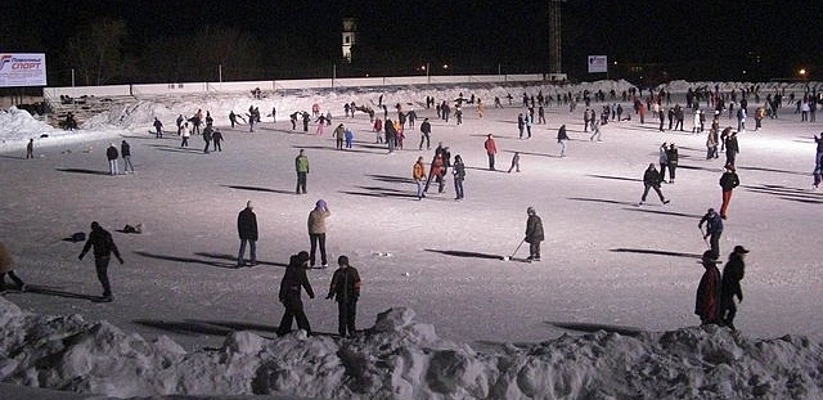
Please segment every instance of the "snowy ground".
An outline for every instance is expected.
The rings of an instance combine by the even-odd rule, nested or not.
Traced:
[[[316,93],[254,101],[247,97],[145,100],[125,118],[112,114],[90,122],[94,133],[78,132],[69,139],[38,140],[37,160],[20,158],[28,132],[20,128],[0,132],[7,140],[0,155],[0,236],[16,257],[18,275],[41,291],[5,296],[26,311],[50,315],[82,314],[87,321],[105,320],[122,329],[151,338],[166,334],[187,350],[220,346],[232,330],[247,330],[271,338],[282,313],[275,294],[290,254],[307,249],[306,218],[316,200],[325,198],[331,211],[327,246],[332,260],[345,253],[359,270],[365,284],[359,307],[358,328],[372,326],[376,314],[394,306],[415,309],[418,321],[435,326],[438,338],[484,348],[504,343],[548,341],[566,333],[593,331],[666,331],[695,326],[694,293],[703,270],[697,260],[706,247],[696,225],[707,208],[720,206],[719,180],[723,159],[705,161],[705,136],[683,132],[660,134],[654,120],[614,123],[603,128],[603,142],[591,142],[582,131],[582,103],[572,115],[563,107],[547,108],[548,125],[535,126],[532,140],[517,140],[517,107],[492,109],[492,96],[505,92],[499,88],[469,91],[482,97],[488,110],[482,120],[467,106],[463,126],[447,125],[419,104],[429,93],[440,99],[457,97],[458,89],[434,91],[402,90],[385,95],[388,104],[413,102],[419,116],[433,119],[432,151],[418,151],[419,133],[407,131],[406,149],[392,156],[375,143],[365,114],[343,121],[342,102],[376,102],[375,93]],[[815,145],[811,136],[821,130],[820,124],[800,123],[792,108],[783,108],[780,120],[765,120],[763,132],[741,134],[738,170],[742,184],[735,192],[721,246],[723,257],[738,243],[750,248],[737,327],[750,338],[772,338],[789,334],[806,336],[818,344],[823,336],[821,283],[823,264],[816,250],[823,230],[818,214],[823,194],[810,190]],[[453,202],[453,186],[418,203],[410,177],[412,164],[422,154],[428,162],[439,140],[467,163],[466,200]],[[112,231],[127,263],[109,267],[117,301],[105,305],[89,301],[101,292],[91,259],[76,260],[82,246],[62,239],[85,230],[93,219]],[[223,153],[202,154],[201,138],[193,136],[191,149],[180,149],[176,134],[157,139],[147,133],[155,114],[170,128],[177,113],[191,114],[199,108],[212,111],[227,138]],[[663,141],[681,147],[677,183],[662,188],[672,203],[662,207],[651,193],[647,206],[635,207],[642,191],[641,175]],[[254,202],[262,237],[257,246],[261,266],[232,269],[237,249],[236,216],[248,199]],[[523,237],[527,206],[535,206],[547,231],[542,263],[503,262]],[[319,299],[307,301],[307,313],[316,332],[336,332],[336,305],[323,299],[333,272],[332,268],[309,273]],[[320,137],[292,131],[285,115],[315,102],[332,109],[336,122]],[[131,142],[136,175],[106,176],[105,146],[124,139]],[[279,122],[266,118],[255,134],[225,127],[228,110],[244,111],[253,103],[265,114],[276,104]],[[506,170],[513,151],[522,151],[521,173],[488,172],[483,147],[486,133],[497,136],[499,169]],[[293,157],[305,148],[311,163],[307,196],[294,195]],[[339,121],[355,128],[356,145],[351,151],[335,151],[331,130]],[[560,159],[555,130],[565,122],[572,138],[568,158]],[[116,233],[125,225],[143,223],[148,231],[140,236]],[[287,393],[308,396],[343,396],[339,391],[293,391]],[[723,116],[722,125],[737,125]],[[682,92],[673,97],[683,105]]]

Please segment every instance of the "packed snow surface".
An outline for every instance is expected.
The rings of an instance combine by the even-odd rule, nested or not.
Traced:
[[[648,398],[780,398],[813,399],[822,397],[823,262],[818,251],[823,228],[818,217],[823,194],[810,188],[819,123],[803,123],[786,102],[778,119],[765,119],[763,130],[741,132],[738,171],[742,184],[734,193],[721,244],[723,259],[736,244],[750,248],[735,331],[714,326],[702,327],[693,312],[695,290],[704,268],[697,262],[706,246],[696,225],[708,207],[719,208],[722,161],[705,159],[705,133],[691,133],[691,112],[686,115],[686,131],[660,133],[652,116],[604,125],[601,143],[582,130],[582,101],[574,112],[556,103],[546,109],[547,124],[534,124],[532,139],[518,140],[516,121],[522,94],[623,90],[631,85],[621,81],[566,86],[448,87],[278,93],[256,100],[245,94],[143,98],[88,119],[78,132],[57,131],[16,108],[0,114],[0,238],[15,256],[17,274],[33,287],[29,293],[8,292],[0,302],[0,382],[118,397],[175,395],[264,395],[317,398]],[[337,306],[323,300],[334,268],[308,272],[318,299],[304,299],[315,336],[296,331],[279,339],[274,335],[282,310],[275,293],[290,255],[307,248],[306,216],[321,197],[329,204],[328,237],[329,262],[347,254],[365,282],[358,309],[359,337],[345,340],[326,333],[337,331]],[[375,108],[381,92],[393,120],[397,102],[433,122],[432,148],[419,151],[419,130],[407,128],[405,148],[387,156],[364,112],[344,119],[342,104],[350,101]],[[425,200],[417,202],[410,167],[420,155],[428,162],[440,140],[467,163],[466,199],[454,202],[450,177],[443,194],[431,189]],[[116,298],[112,303],[92,302],[101,293],[90,257],[77,261],[82,244],[64,240],[95,220],[111,232],[126,262],[108,267]],[[640,208],[641,176],[662,142],[676,143],[681,151],[676,183],[662,186],[671,203],[663,207],[652,194]],[[181,148],[173,123],[179,113],[189,118],[197,109],[209,110],[226,137],[222,152],[203,153],[201,137],[192,136],[190,148]],[[254,203],[260,229],[257,267],[237,269],[236,216],[249,199]],[[524,263],[525,245],[506,263],[522,238],[528,206],[535,207],[546,229],[542,263]],[[473,105],[464,105],[464,124],[442,121],[422,103],[426,95],[451,102],[461,94],[482,99],[487,112],[481,119]],[[335,119],[324,135],[292,129],[287,115],[317,103]],[[108,177],[105,147],[129,141],[136,174]],[[294,157],[300,148],[310,156],[309,195],[294,195]],[[247,125],[228,127],[229,110],[244,115],[250,105],[258,106],[264,119],[251,134]],[[341,122],[356,132],[353,149],[337,151],[330,132]],[[490,132],[498,140],[497,172],[489,171],[483,143]],[[779,90],[803,96],[805,85],[763,84],[760,98]],[[555,132],[565,123],[571,137],[567,158],[560,158]],[[683,104],[685,89],[716,84],[672,82],[673,102]],[[521,172],[506,173],[513,152],[521,152]],[[163,140],[149,133],[156,116],[166,125]],[[25,144],[35,137],[35,160],[25,160]],[[126,225],[144,225],[141,235],[117,232]],[[717,83],[723,92],[751,84]],[[723,114],[720,127],[738,124]],[[504,108],[493,108],[493,97],[501,97]],[[268,115],[276,107],[277,122]]]

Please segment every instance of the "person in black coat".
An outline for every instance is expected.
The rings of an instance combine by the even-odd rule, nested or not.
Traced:
[[[729,164],[725,166],[726,170],[720,178],[719,183],[722,189],[722,203],[720,211],[720,215],[722,219],[727,219],[727,210],[731,200],[733,190],[740,184],[739,178],[736,172],[734,165]]]
[[[109,168],[110,175],[114,176],[119,174],[119,170],[118,163],[119,153],[117,148],[114,143],[111,143],[106,152],[107,160],[108,160]]]
[[[419,150],[422,150],[423,143],[425,142],[428,150],[430,150],[430,145],[431,125],[428,118],[424,118],[424,121],[420,124],[421,139],[419,147]]]
[[[540,217],[536,213],[533,207],[528,207],[527,212],[528,215],[527,224],[524,241],[530,244],[530,255],[527,260],[532,261],[540,261],[541,257],[540,252],[540,244],[545,239],[542,221]]]
[[[664,205],[669,203],[669,200],[665,199],[660,189],[661,179],[660,175],[656,169],[654,164],[650,163],[647,169],[644,174],[643,180],[645,188],[639,204],[640,205],[644,204],[650,188],[654,189],[658,195],[661,201]]]
[[[306,251],[302,251],[296,255],[291,256],[290,261],[280,285],[278,298],[285,308],[285,311],[277,331],[277,336],[283,336],[291,331],[292,324],[295,318],[299,329],[305,330],[307,334],[311,334],[311,329],[310,324],[305,314],[301,297],[302,289],[305,289],[310,298],[314,299],[315,295],[306,275],[306,270],[308,267],[309,255]]]
[[[704,235],[704,240],[710,237],[710,243],[712,254],[715,259],[719,258],[720,254],[719,245],[719,240],[722,234],[724,226],[722,219],[715,211],[713,208],[709,208],[706,214],[703,216],[698,225],[698,226],[702,233],[702,227],[705,222],[707,227],[705,234]]]
[[[221,143],[224,139],[222,134],[220,130],[216,128],[212,134],[213,146],[217,151],[222,152],[222,147]]]
[[[245,266],[244,257],[247,241],[250,248],[250,261],[249,266],[253,266],[257,264],[256,255],[256,242],[258,238],[258,227],[255,213],[254,213],[251,201],[248,201],[246,208],[239,213],[237,221],[237,226],[239,237],[241,242],[237,262],[237,268]]]
[[[339,268],[334,273],[326,299],[335,299],[338,304],[338,331],[341,337],[352,337],[356,335],[355,320],[356,322],[356,305],[359,298],[362,283],[357,269],[349,265],[349,260],[347,256],[341,255],[338,259]]]
[[[124,172],[127,173],[130,171],[133,175],[134,169],[130,158],[131,156],[130,148],[130,144],[123,140],[121,143],[121,155],[124,161]]]
[[[678,165],[678,150],[673,142],[671,143],[668,149],[665,150],[667,161],[667,166],[670,176],[669,183],[674,184],[676,174],[676,170]]]
[[[112,252],[122,265],[124,262],[119,251],[110,233],[101,227],[97,221],[91,222],[91,231],[85,244],[78,258],[82,260],[89,250],[93,248],[93,253],[95,260],[95,265],[98,278],[103,288],[103,292],[102,301],[113,301],[113,296],[107,271]]]
[[[454,177],[455,195],[456,195],[455,200],[462,200],[464,197],[463,180],[464,182],[466,174],[465,170],[465,166],[461,156],[456,154],[455,158],[453,172]]]
[[[734,330],[735,328],[733,322],[736,315],[737,308],[734,301],[735,295],[741,303],[743,299],[742,289],[739,282],[744,278],[745,267],[744,258],[749,251],[742,246],[736,246],[733,252],[729,255],[729,259],[723,269],[720,299],[720,318],[727,326]]]
[[[736,155],[739,154],[739,146],[737,138],[737,132],[732,131],[729,135],[725,140],[726,165],[730,165],[734,166],[736,159]]]

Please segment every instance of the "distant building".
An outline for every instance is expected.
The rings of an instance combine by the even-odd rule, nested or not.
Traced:
[[[346,63],[352,63],[352,48],[356,42],[356,19],[351,17],[345,17],[342,22],[342,54],[343,58]]]

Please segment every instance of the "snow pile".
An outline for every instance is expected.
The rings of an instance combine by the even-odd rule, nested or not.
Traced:
[[[692,82],[681,80],[677,80],[656,86],[655,91],[665,89],[674,93],[683,93],[687,92],[689,88],[696,89],[705,87],[712,91],[717,87],[725,94],[733,90],[749,89],[755,86],[759,87],[762,97],[773,93],[777,90],[785,90],[787,94],[792,92],[799,93],[803,93],[807,88],[811,89],[820,86],[821,82],[811,81],[813,82],[724,82],[712,81]]]
[[[3,134],[0,137],[0,145],[8,141],[27,141],[31,138],[35,138],[41,135],[53,135],[60,132],[56,130],[47,124],[34,118],[26,111],[13,106],[6,110],[0,110],[0,130]]]
[[[819,369],[823,346],[796,335],[770,340],[754,340],[720,327],[688,328],[662,333],[643,333],[633,337],[603,331],[578,337],[567,336],[537,344],[491,344],[483,351],[437,338],[433,326],[416,322],[412,309],[391,309],[379,315],[372,330],[352,341],[323,336],[306,337],[302,331],[273,341],[248,332],[235,332],[227,337],[222,347],[188,353],[165,336],[150,342],[135,334],[130,335],[105,322],[89,322],[78,316],[43,316],[26,313],[4,299],[0,299],[0,322],[4,327],[0,345],[0,382],[120,397],[163,395],[231,395],[272,394],[328,398],[502,398],[511,399],[540,397],[553,398],[820,398],[823,394],[823,375]]]

